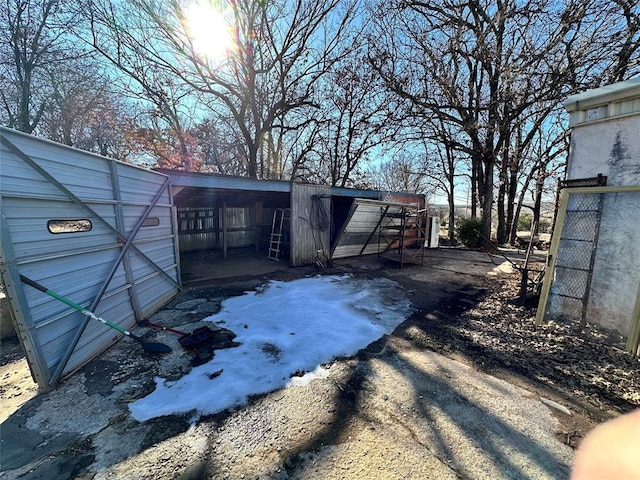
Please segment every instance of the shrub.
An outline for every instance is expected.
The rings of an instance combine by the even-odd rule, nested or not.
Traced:
[[[540,218],[539,225],[538,229],[540,233],[551,233],[550,231],[551,227],[551,223],[548,219],[544,218]]]
[[[470,218],[460,220],[456,228],[456,237],[463,245],[469,248],[478,248],[482,246],[482,239],[480,235],[482,228],[482,224],[481,219],[472,217]]]
[[[532,215],[528,213],[524,213],[519,216],[517,224],[517,230],[520,231],[530,231],[531,229]]]
[[[529,231],[531,228],[532,219],[532,215],[528,213],[524,213],[519,216],[517,226],[517,231]],[[538,233],[550,233],[551,222],[545,218],[540,218],[538,225]]]

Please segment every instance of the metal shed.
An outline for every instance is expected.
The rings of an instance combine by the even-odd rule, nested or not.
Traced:
[[[293,267],[312,264],[329,259],[345,225],[353,216],[354,205],[359,201],[373,200],[418,205],[424,209],[425,195],[334,187],[268,180],[262,180],[187,172],[161,171],[170,176],[177,210],[180,252],[185,255],[191,252],[218,250],[224,258],[234,254],[232,250],[250,247],[263,256],[268,256],[275,215],[278,210],[287,210],[285,223],[281,234],[283,255],[279,258]],[[348,256],[377,252],[377,236],[365,252],[361,252],[352,237],[349,249],[339,248],[336,256]],[[380,211],[376,209],[375,214],[379,219]],[[370,227],[374,229],[375,221]]]
[[[393,197],[387,196],[386,200],[355,199],[350,210],[349,216],[336,236],[332,251],[332,258],[336,258],[369,254],[376,254],[390,260],[398,262],[401,268],[407,262],[423,262],[424,248],[427,241],[427,234],[426,210],[419,198],[404,197],[405,202],[392,201]]]
[[[230,249],[254,246],[257,251],[264,247],[268,239],[273,211],[277,208],[290,207],[291,183],[282,181],[264,181],[246,178],[179,171],[160,170],[170,177],[176,209],[180,252],[185,253],[207,250],[219,250],[226,258]]]
[[[169,178],[164,175],[7,129],[1,128],[0,197],[1,226],[0,271],[11,305],[13,319],[34,379],[42,390],[50,389],[65,375],[75,370],[107,348],[120,337],[119,333],[87,317],[66,305],[20,282],[20,274],[40,283],[125,329],[159,309],[180,291],[179,265],[176,247],[176,227]]]
[[[144,169],[11,130],[1,128],[0,201],[2,244],[0,251],[0,272],[10,301],[12,317],[34,378],[41,389],[46,390],[110,346],[121,335],[66,305],[21,282],[21,275],[41,284],[124,329],[131,328],[167,303],[181,290],[180,255],[195,251],[216,251],[226,258],[237,248],[249,248],[266,258],[273,235],[273,216],[277,210],[288,211],[278,246],[282,248],[282,260],[292,267],[313,264],[322,266],[328,260],[345,226],[352,219],[354,205],[371,200],[424,206],[424,196],[233,177],[185,172],[157,172]],[[357,249],[352,238],[349,245]]]

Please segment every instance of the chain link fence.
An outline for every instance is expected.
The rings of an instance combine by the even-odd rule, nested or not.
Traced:
[[[586,311],[589,299],[590,287],[600,225],[602,206],[602,195],[598,195],[582,193],[571,195],[568,201],[565,217],[560,237],[558,253],[556,259],[556,277],[549,294],[549,310],[561,312],[556,316],[565,321],[579,322],[582,326],[586,320]]]
[[[584,327],[586,323],[597,324],[620,338],[630,352],[640,352],[640,186],[621,186],[617,187],[580,187],[564,189],[557,216],[557,224],[554,230],[536,321],[552,320]]]

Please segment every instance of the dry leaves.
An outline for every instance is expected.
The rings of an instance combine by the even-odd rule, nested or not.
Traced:
[[[571,394],[583,397],[599,408],[625,412],[640,406],[640,359],[625,352],[623,338],[607,333],[593,324],[581,331],[577,326],[550,322],[540,326],[535,325],[535,308],[529,308],[518,305],[513,299],[517,297],[517,282],[509,281],[482,297],[475,306],[441,323],[434,333],[440,343],[451,342],[454,349],[465,354],[477,364],[485,367],[506,369],[552,386]]]

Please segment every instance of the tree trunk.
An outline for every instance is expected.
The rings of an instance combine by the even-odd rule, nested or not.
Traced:
[[[484,171],[483,180],[480,191],[482,202],[482,233],[485,238],[485,242],[491,239],[492,225],[493,188],[493,176],[495,164],[495,160],[491,154],[488,154],[484,161]]]
[[[450,245],[453,245],[455,241],[455,201],[454,194],[453,183],[450,179],[450,187],[448,190],[447,195],[449,208],[448,221],[448,236]]]
[[[472,157],[471,174],[471,179],[470,184],[471,182],[470,209],[471,217],[476,217],[477,215],[476,209],[475,200],[477,193],[476,189],[477,187],[477,170],[475,162]]]
[[[533,219],[533,223],[535,226],[535,231],[530,233],[532,236],[538,234],[539,230],[540,217],[541,209],[541,202],[543,191],[544,182],[544,178],[541,171],[536,179],[535,191],[534,198]]]
[[[35,121],[33,125],[30,120],[31,81],[31,73],[29,64],[24,66],[24,79],[21,83],[21,86],[19,108],[17,123],[18,130],[29,134],[33,132],[35,125]]]
[[[258,165],[257,157],[258,153],[257,145],[253,142],[248,143],[248,152],[249,154],[247,160],[247,174],[249,178],[257,179]]]
[[[518,225],[518,220],[521,212],[525,194],[529,187],[533,175],[536,170],[532,170],[527,176],[521,188],[520,193],[514,192],[514,200],[517,195],[517,205],[514,214],[514,219],[511,227],[510,240],[512,244],[515,243],[517,235],[516,236]]]
[[[506,243],[507,231],[505,204],[505,198],[507,195],[507,188],[508,184],[507,169],[508,163],[507,158],[503,158],[502,164],[500,168],[499,179],[499,186],[497,202],[497,213],[498,217],[497,232],[497,240],[498,244],[502,244]]]
[[[518,171],[516,168],[510,168],[509,181],[507,192],[507,212],[506,221],[508,236],[507,241],[512,244],[515,242],[515,230],[514,225],[517,225],[517,217],[514,217],[514,212],[516,200],[518,179],[517,177]]]

